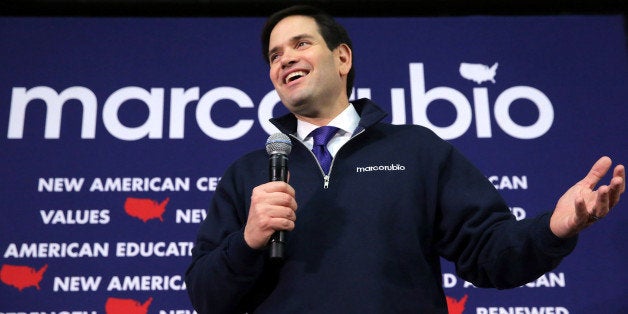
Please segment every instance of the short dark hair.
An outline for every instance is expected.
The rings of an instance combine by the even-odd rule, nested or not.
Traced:
[[[277,12],[270,16],[266,22],[261,35],[262,51],[265,61],[269,63],[268,55],[270,35],[275,26],[286,17],[298,15],[310,17],[316,21],[319,31],[325,41],[328,48],[332,50],[345,43],[352,51],[352,43],[345,28],[334,20],[332,16],[318,8],[306,5],[295,5]],[[351,91],[353,88],[355,73],[353,64],[347,76],[347,97],[351,97]]]

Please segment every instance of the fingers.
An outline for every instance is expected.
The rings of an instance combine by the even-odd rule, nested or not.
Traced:
[[[295,195],[295,190],[288,184],[284,182],[280,181],[276,181],[272,182],[269,182],[258,186],[253,189],[253,196],[257,193],[261,193],[265,192],[266,193],[279,192],[286,193],[292,196],[293,198]]]
[[[621,195],[625,190],[625,180],[618,178],[613,178],[610,185],[609,192],[609,207],[614,207],[619,201]]]
[[[613,172],[613,178],[611,181],[611,190],[615,189],[619,194],[624,193],[626,189],[626,175],[625,168],[623,165],[619,165],[617,166],[616,166]]]
[[[619,201],[621,194],[625,192],[626,186],[626,178],[625,167],[622,165],[617,165],[613,171],[613,176],[608,186],[600,186],[598,189],[598,204],[601,200],[601,196],[605,198],[605,202],[599,205],[607,209],[604,215],[608,213],[608,210],[616,205]],[[607,172],[613,162],[607,157],[603,157],[598,160],[584,180],[589,187],[593,188]]]
[[[606,174],[610,168],[612,164],[611,158],[604,156],[597,160],[589,172],[581,182],[591,189],[593,189],[597,184]]]
[[[283,206],[269,206],[265,208],[265,214],[267,217],[268,224],[270,228],[277,230],[285,230],[285,225],[283,224],[285,220],[292,221],[292,222],[296,221],[296,213],[292,208]],[[276,223],[269,223],[273,221]]]
[[[251,198],[251,208],[267,211],[266,206],[280,206],[288,208],[293,211],[296,211],[297,206],[294,189],[289,185],[283,182],[271,182],[254,188]]]
[[[625,168],[622,164],[615,167],[613,172],[613,176],[608,186],[604,185],[600,186],[595,193],[597,194],[594,205],[591,208],[589,222],[594,222],[606,216],[610,211],[619,201],[621,194],[625,192]],[[603,157],[596,163],[587,177],[591,178],[599,175],[604,176],[610,165],[610,157],[608,160],[609,163],[607,168],[606,161],[602,160],[608,157]],[[590,174],[595,171],[598,171],[593,174]],[[601,160],[603,164],[599,164]],[[599,166],[597,169],[595,165]]]
[[[613,171],[613,176],[608,185],[602,185],[596,190],[593,189],[607,173],[612,165],[611,159],[605,156],[599,159],[592,167],[588,174],[580,181],[560,197],[550,221],[550,228],[555,235],[562,238],[570,237],[576,234],[593,223],[609,214],[610,210],[618,203],[621,195],[626,190],[626,178],[625,167],[621,165],[616,166]]]
[[[263,184],[254,188],[251,197],[251,203],[244,233],[245,240],[250,247],[258,249],[262,248],[267,245],[269,238],[275,231],[282,230],[292,231],[295,227],[297,203],[295,197],[295,191],[291,186],[284,182],[279,181]]]
[[[591,218],[591,214],[587,211],[586,203],[583,197],[579,197],[575,200],[576,224],[576,225],[581,226],[577,228],[580,229],[584,228],[585,224],[592,222]]]
[[[594,220],[598,220],[602,218],[607,215],[610,209],[609,204],[609,186],[600,186],[597,191],[597,196],[595,204],[591,210],[590,216]]]

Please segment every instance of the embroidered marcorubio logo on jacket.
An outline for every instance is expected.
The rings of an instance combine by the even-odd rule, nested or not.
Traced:
[[[405,171],[405,166],[398,164],[391,164],[389,165],[375,165],[359,167],[360,166],[356,167],[356,173],[366,172],[379,171]]]

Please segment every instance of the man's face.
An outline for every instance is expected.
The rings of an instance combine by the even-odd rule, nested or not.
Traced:
[[[270,67],[269,76],[284,105],[293,113],[306,117],[317,117],[329,110],[325,107],[335,107],[338,99],[345,93],[346,83],[346,74],[348,70],[341,60],[340,52],[349,48],[345,45],[331,51],[327,46],[314,19],[306,16],[289,16],[280,21],[272,30],[269,40],[269,57]]]

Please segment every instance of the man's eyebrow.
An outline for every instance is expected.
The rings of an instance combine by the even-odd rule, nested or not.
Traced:
[[[300,35],[296,35],[290,38],[289,42],[293,43],[303,39],[309,39],[314,38],[314,36],[309,34],[298,34]],[[281,49],[277,46],[276,46],[269,50],[268,54],[269,56]]]

